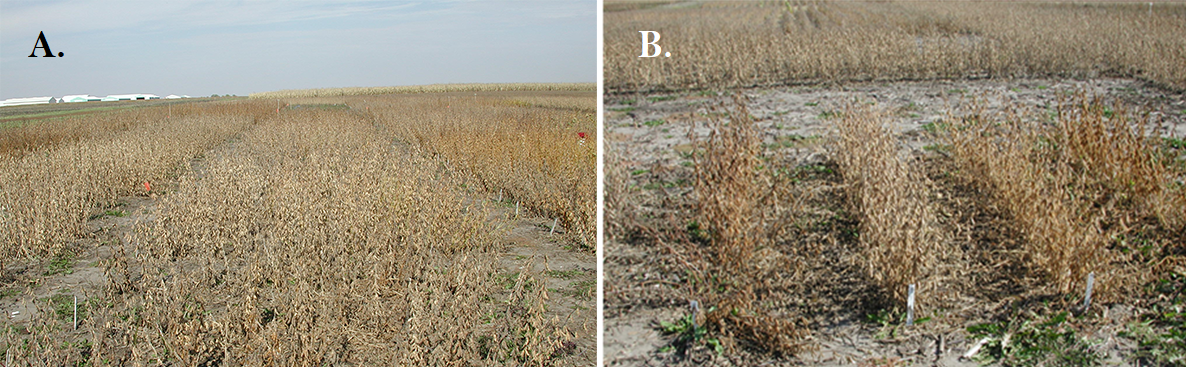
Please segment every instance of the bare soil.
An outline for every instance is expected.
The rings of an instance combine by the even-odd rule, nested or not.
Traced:
[[[1017,309],[1037,309],[1052,296],[1039,291],[1040,280],[1020,275],[1026,271],[1018,251],[991,248],[1019,249],[1018,236],[1001,226],[999,214],[979,204],[983,195],[952,176],[928,129],[956,111],[981,110],[990,113],[1018,109],[1054,111],[1061,96],[1081,91],[1149,111],[1148,118],[1163,122],[1156,135],[1186,137],[1186,96],[1125,79],[1064,80],[1032,79],[1028,80],[968,80],[851,84],[838,86],[764,88],[743,90],[772,160],[789,166],[802,197],[796,199],[797,225],[757,254],[773,271],[769,293],[758,297],[811,330],[809,343],[815,350],[792,357],[775,356],[741,345],[720,355],[703,347],[683,353],[671,347],[674,337],[661,334],[660,321],[674,321],[690,312],[688,304],[696,297],[681,271],[685,243],[666,243],[658,232],[683,229],[692,211],[691,133],[702,139],[709,134],[702,122],[693,130],[691,121],[705,121],[703,114],[724,99],[712,91],[676,94],[606,95],[606,139],[620,161],[607,163],[607,167],[622,165],[628,190],[621,199],[627,206],[620,220],[625,234],[607,237],[605,248],[605,356],[607,365],[877,365],[974,366],[978,363],[960,357],[977,342],[965,330],[968,326],[1001,320]],[[952,259],[948,275],[959,279],[960,289],[944,290],[956,295],[957,305],[928,313],[929,321],[910,327],[869,322],[868,316],[886,308],[859,270],[853,223],[843,209],[843,182],[835,170],[827,145],[835,114],[855,104],[871,104],[890,113],[901,153],[923,167],[933,182],[934,204],[940,212],[951,245],[964,248],[964,258]],[[1136,343],[1117,334],[1138,314],[1145,301],[1139,299],[1094,306],[1080,335],[1098,344],[1093,347],[1108,365],[1131,365],[1127,357]]]

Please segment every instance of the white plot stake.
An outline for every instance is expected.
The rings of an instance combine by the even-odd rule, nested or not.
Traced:
[[[693,329],[694,330],[698,328],[697,321],[697,319],[699,311],[699,306],[697,301],[693,300],[691,301],[690,302],[690,306],[692,310],[692,315],[693,315],[692,319]]]
[[[74,296],[73,313],[74,313],[73,318],[74,330],[77,330],[77,297],[76,295]]]
[[[519,216],[519,211],[520,203],[518,202],[516,202],[515,213],[515,218],[518,218]]]
[[[557,224],[558,218],[558,217],[553,219],[555,220],[554,221],[551,227],[551,229],[549,235],[555,234],[554,233]]]
[[[914,320],[915,291],[915,285],[911,283],[908,287],[907,310],[907,316],[906,325],[912,325]]]
[[[503,192],[504,191],[500,190],[499,195],[498,202],[502,202],[503,198]]]
[[[1093,285],[1094,285],[1094,272],[1090,272],[1088,276],[1084,303],[1083,308],[1085,312],[1089,308],[1091,301]]]

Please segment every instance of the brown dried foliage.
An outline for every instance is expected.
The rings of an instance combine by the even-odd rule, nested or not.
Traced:
[[[709,281],[716,288],[700,296],[717,309],[706,314],[707,324],[719,334],[752,342],[769,353],[792,355],[804,350],[808,331],[785,317],[771,314],[756,305],[755,286],[761,283],[765,274],[754,266],[754,249],[768,244],[770,224],[766,217],[774,189],[772,180],[761,166],[762,146],[753,119],[747,108],[745,98],[735,94],[731,110],[722,104],[709,110],[710,121],[707,125],[711,131],[707,141],[700,141],[690,132],[695,150],[693,156],[695,171],[696,220],[709,235],[710,266],[707,274],[698,274],[702,281]],[[699,269],[687,269],[695,275]]]
[[[51,256],[79,235],[92,211],[122,196],[147,194],[141,183],[162,181],[172,174],[177,165],[204,152],[238,133],[251,124],[258,115],[265,112],[266,106],[255,103],[233,103],[179,109],[167,119],[162,108],[143,109],[94,117],[95,124],[89,124],[87,119],[68,119],[3,130],[0,136],[21,136],[6,141],[24,139],[22,145],[12,147],[22,153],[0,156],[0,218],[0,255],[6,258],[22,258]],[[44,131],[33,135],[30,131]]]
[[[928,205],[929,197],[928,183],[924,174],[906,161],[895,137],[882,126],[885,115],[869,108],[849,107],[837,121],[839,131],[835,150],[841,173],[847,186],[848,207],[859,222],[859,239],[863,252],[865,272],[893,304],[905,306],[908,285],[915,284],[920,293],[932,290],[935,284],[933,280],[939,252],[953,250],[943,248],[935,216]]]
[[[596,238],[596,122],[595,112],[578,99],[593,99],[593,94],[584,92],[553,92],[545,96],[514,96],[465,93],[441,95],[375,97],[351,102],[357,109],[370,108],[377,122],[399,139],[440,157],[454,167],[473,176],[475,185],[494,195],[501,195],[507,203],[521,202],[523,208],[543,217],[558,218],[562,227],[580,247],[594,250]],[[583,140],[578,133],[586,133]]]
[[[1116,76],[1138,78],[1178,90],[1186,87],[1186,4],[1159,1],[1150,11],[1146,4],[1022,2],[827,1],[793,0],[752,2],[722,1],[665,6],[620,6],[606,3],[605,26],[605,87],[610,92],[623,92],[728,88],[793,84],[880,80],[1048,76],[1075,77]],[[641,30],[661,32],[660,45],[673,56],[640,59]]]
[[[1026,113],[1010,113],[1004,116],[987,116],[975,114],[956,120],[946,136],[956,159],[970,180],[989,192],[995,204],[1001,207],[1023,236],[1031,269],[1046,278],[1058,293],[1080,292],[1089,273],[1097,273],[1100,298],[1105,299],[1148,280],[1151,270],[1109,244],[1112,240],[1145,231],[1144,218],[1151,218],[1155,232],[1180,232],[1185,200],[1182,187],[1173,181],[1181,179],[1182,173],[1170,168],[1171,158],[1160,153],[1154,137],[1146,136],[1147,126],[1120,108],[1114,110],[1102,101],[1080,94],[1062,102],[1053,121],[1036,120]]]
[[[762,236],[763,212],[759,207],[761,175],[759,169],[761,143],[752,119],[741,97],[735,97],[736,110],[728,111],[723,106],[708,113],[716,116],[709,125],[711,132],[706,142],[693,141],[698,150],[704,152],[702,157],[693,156],[695,167],[697,210],[703,224],[710,234],[714,263],[720,269],[742,276],[748,275],[753,252]],[[727,121],[722,115],[728,114]]]
[[[58,152],[100,148],[110,163],[148,174],[180,162],[135,159],[167,151],[171,160],[209,150],[200,168],[181,173],[175,190],[162,197],[157,207],[105,264],[107,283],[101,294],[87,295],[91,310],[74,332],[44,309],[21,333],[5,329],[3,343],[16,363],[145,365],[152,364],[201,365],[542,365],[556,363],[557,352],[569,348],[575,335],[544,315],[547,295],[542,276],[526,271],[518,274],[510,290],[497,275],[503,230],[490,223],[488,203],[464,188],[464,175],[451,175],[449,166],[404,143],[365,112],[304,110],[268,114],[254,125],[239,121],[259,103],[242,103],[243,115],[182,119],[150,125],[155,130],[80,141],[26,156],[28,172],[53,169],[62,164],[92,164],[87,159]],[[244,132],[214,150],[204,142],[224,143],[233,126]],[[97,176],[113,183],[127,184],[116,178]],[[124,195],[118,188],[102,195]],[[385,108],[408,108],[396,103]]]

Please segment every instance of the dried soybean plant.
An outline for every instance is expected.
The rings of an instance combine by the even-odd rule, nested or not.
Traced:
[[[1160,152],[1155,138],[1145,135],[1152,130],[1118,105],[1114,107],[1100,100],[1081,93],[1059,102],[1056,115],[1034,118],[1031,112],[1011,112],[997,117],[975,112],[958,119],[946,135],[957,162],[974,182],[991,193],[993,201],[1005,210],[1014,225],[1024,234],[1029,262],[1033,271],[1047,278],[1056,292],[1069,293],[1081,290],[1089,273],[1097,273],[1099,298],[1106,299],[1149,279],[1151,269],[1125,260],[1132,258],[1110,244],[1111,240],[1128,236],[1147,236],[1151,233],[1173,233],[1182,224],[1184,199],[1181,188],[1173,183],[1183,175],[1170,167],[1173,159]],[[1144,218],[1152,218],[1153,228],[1141,223]]]
[[[179,164],[202,153],[245,129],[265,108],[261,104],[239,102],[181,109],[172,118],[165,118],[160,107],[125,112],[96,118],[103,122],[71,140],[62,137],[34,139],[42,145],[30,148],[27,154],[0,156],[0,211],[7,217],[0,224],[0,254],[7,258],[47,257],[55,255],[83,231],[87,217],[95,210],[111,203],[121,196],[146,194],[143,183],[160,181],[171,175]],[[86,119],[59,123],[84,127]],[[21,133],[6,129],[0,136]]]
[[[457,182],[439,174],[439,165],[374,138],[383,134],[365,119],[343,113],[309,111],[292,113],[265,122],[243,137],[235,152],[214,156],[203,174],[186,174],[178,191],[163,200],[159,221],[141,226],[133,240],[145,250],[136,260],[141,271],[132,277],[140,293],[126,294],[116,314],[135,314],[139,317],[110,320],[118,330],[145,338],[106,339],[95,342],[106,350],[170,351],[170,358],[185,364],[207,364],[219,361],[250,364],[316,365],[348,363],[418,365],[451,361],[544,361],[562,341],[563,333],[542,317],[539,291],[512,296],[507,306],[493,300],[500,288],[495,276],[499,231],[486,221],[483,203],[465,200]],[[133,352],[128,361],[144,361]]]
[[[509,203],[521,203],[527,211],[546,218],[557,218],[562,229],[582,248],[594,250],[596,235],[596,121],[594,112],[576,104],[574,108],[534,107],[541,103],[573,107],[572,97],[594,98],[588,93],[567,92],[555,95],[554,102],[545,102],[538,96],[529,96],[531,103],[523,103],[520,97],[465,93],[444,95],[394,96],[371,98],[359,106],[369,106],[378,123],[397,139],[437,156],[459,171],[474,176],[473,185]]]
[[[731,109],[724,103],[708,110],[710,134],[706,141],[697,140],[694,127],[690,132],[694,148],[693,160],[695,168],[696,219],[700,230],[707,231],[711,266],[708,274],[700,274],[701,280],[711,283],[704,300],[715,307],[705,315],[706,324],[720,334],[749,341],[774,354],[794,355],[804,350],[808,331],[784,316],[778,316],[758,306],[755,285],[762,284],[763,273],[754,267],[754,253],[757,247],[768,244],[766,215],[769,197],[773,190],[768,168],[763,170],[761,140],[746,105],[746,97],[734,94]]]
[[[245,125],[238,138],[207,151],[200,168],[180,174],[176,188],[160,198],[156,207],[104,264],[108,282],[101,295],[87,296],[90,311],[74,332],[53,319],[40,319],[28,335],[4,333],[5,346],[32,343],[30,348],[10,348],[15,363],[73,364],[77,363],[213,365],[307,365],[370,364],[393,365],[465,364],[480,365],[564,363],[555,357],[572,346],[574,335],[544,313],[547,290],[539,274],[519,274],[516,287],[508,296],[497,273],[504,232],[488,220],[488,203],[470,198],[461,176],[451,175],[443,161],[420,155],[413,147],[391,143],[390,136],[367,115],[351,111],[309,109],[261,116],[257,123]],[[165,124],[143,136],[117,135],[112,145],[137,144],[150,152],[182,150],[211,136],[183,126]],[[201,117],[189,121],[226,128],[245,116],[228,116],[226,121]],[[145,165],[142,170],[158,166],[123,154],[116,163]],[[146,138],[161,139],[157,150]]]
[[[758,206],[762,196],[760,164],[761,142],[743,97],[735,96],[733,102],[737,108],[731,110],[722,105],[710,110],[709,114],[713,117],[708,126],[711,131],[707,141],[692,140],[698,154],[692,155],[695,168],[695,191],[697,202],[698,220],[708,232],[711,243],[712,261],[718,270],[728,272],[731,277],[745,278],[751,275],[750,266],[753,253],[762,235],[764,211]],[[745,284],[738,279],[736,285]]]
[[[859,220],[859,237],[863,261],[862,267],[891,303],[904,306],[907,300],[908,285],[914,285],[922,292],[934,290],[937,265],[940,251],[955,251],[942,246],[942,237],[934,214],[929,205],[929,184],[920,170],[909,164],[894,136],[881,125],[889,119],[886,114],[867,107],[849,107],[837,120],[838,131],[835,152],[846,187],[849,209]],[[933,298],[925,298],[929,304]]]
[[[1058,147],[1056,160],[1068,163],[1076,172],[1083,173],[1078,180],[1089,179],[1093,182],[1081,182],[1082,187],[1097,184],[1103,189],[1102,197],[1112,197],[1122,206],[1129,206],[1142,214],[1156,217],[1164,228],[1181,228],[1186,222],[1186,191],[1174,183],[1183,173],[1172,168],[1175,157],[1167,155],[1159,148],[1160,139],[1154,135],[1158,129],[1153,120],[1145,120],[1120,103],[1111,104],[1082,92],[1069,96],[1060,96],[1054,129],[1050,137]]]

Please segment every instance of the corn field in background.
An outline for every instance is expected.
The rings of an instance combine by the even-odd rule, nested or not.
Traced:
[[[367,95],[439,93],[460,92],[522,91],[596,91],[596,84],[592,83],[495,83],[483,84],[474,83],[470,84],[442,84],[384,87],[356,87],[288,90],[254,93],[248,97],[252,99],[284,99],[314,97],[333,97]]]
[[[890,1],[886,2],[793,0],[787,1],[685,3],[678,6],[627,6],[621,2],[607,2],[605,17],[605,88],[612,92],[676,91],[837,82],[941,79],[948,78],[1075,77],[1114,76],[1140,78],[1171,89],[1186,89],[1186,4],[1159,1],[1151,9],[1144,3],[1101,3],[1075,4],[1044,2],[958,2]],[[641,30],[655,31],[661,34],[659,43],[672,57],[640,58]]]

